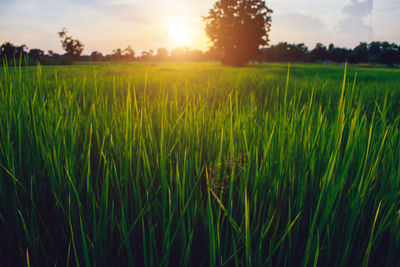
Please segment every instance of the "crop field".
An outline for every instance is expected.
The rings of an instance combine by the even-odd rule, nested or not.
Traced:
[[[103,63],[45,67],[0,67],[0,257],[2,266],[397,266],[400,258],[400,69],[361,68],[357,66],[304,64],[261,64],[243,68],[229,68],[216,63]]]

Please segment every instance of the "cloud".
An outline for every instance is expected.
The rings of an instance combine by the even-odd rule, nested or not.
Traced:
[[[364,37],[363,39],[369,38],[372,32],[372,28],[364,23],[360,18],[354,18],[348,17],[343,19],[338,23],[337,30],[340,33],[353,36],[355,38],[360,37]]]
[[[360,42],[364,41],[369,42],[373,34],[372,28],[364,23],[361,18],[353,17],[347,17],[339,21],[336,27],[334,35],[335,35],[335,39],[340,39],[343,44],[348,47],[353,47]]]
[[[311,16],[299,13],[286,13],[288,14],[276,15],[272,16],[272,24],[270,38],[272,43],[275,44],[279,42],[286,41],[292,43],[304,43],[308,46],[312,47],[318,42],[329,40],[331,40],[331,34],[326,31],[326,25],[319,17]]]
[[[336,38],[334,39],[340,39],[343,44],[349,47],[351,47],[357,44],[361,41],[370,41],[373,35],[373,31],[372,27],[366,24],[363,20],[363,18],[371,14],[373,10],[373,0],[367,0],[363,1],[351,0],[351,3],[345,6],[342,11],[345,15],[345,17],[339,21],[335,28],[334,34]]]
[[[368,15],[371,14],[371,13],[373,9],[373,0],[367,0],[360,2],[356,0],[351,0],[351,3],[345,6],[342,11],[346,14],[351,17],[363,17]]]
[[[272,17],[273,21],[273,25],[275,25],[279,28],[283,29],[287,31],[302,32],[313,32],[322,30],[325,26],[325,25],[320,18],[306,15],[298,13],[289,13],[287,14],[278,15]]]

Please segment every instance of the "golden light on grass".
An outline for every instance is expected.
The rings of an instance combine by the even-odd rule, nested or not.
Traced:
[[[169,21],[168,26],[168,32],[170,36],[174,41],[177,45],[183,46],[188,44],[191,40],[190,31],[187,25],[187,22],[182,18],[174,18]]]

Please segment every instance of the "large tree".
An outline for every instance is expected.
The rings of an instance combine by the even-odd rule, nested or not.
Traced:
[[[206,23],[206,33],[210,39],[215,49],[221,53],[222,57],[222,63],[230,65],[244,65],[253,60],[259,60],[260,56],[260,49],[268,45],[269,40],[268,35],[271,25],[271,16],[272,10],[267,7],[264,1],[258,0],[218,0],[210,10],[208,16],[203,18]]]

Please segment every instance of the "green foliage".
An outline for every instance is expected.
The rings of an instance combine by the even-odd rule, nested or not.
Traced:
[[[400,185],[400,88],[398,70],[349,68],[343,78],[343,66],[300,65],[288,66],[277,64],[259,65],[241,69],[222,67],[217,64],[161,64],[128,63],[41,67],[2,67],[0,78],[0,247],[3,266],[128,266],[188,266],[193,265],[216,266],[311,266],[395,266],[399,263],[400,225],[399,201]]]
[[[262,49],[262,61],[300,62],[298,61],[307,62],[329,61],[345,63],[346,62],[353,64],[358,63],[384,64],[392,68],[396,64],[400,64],[400,46],[394,43],[382,42],[361,43],[353,49],[351,49],[336,47],[331,43],[328,48],[319,42],[310,52],[303,44],[290,44],[286,42],[281,42],[278,44]]]

